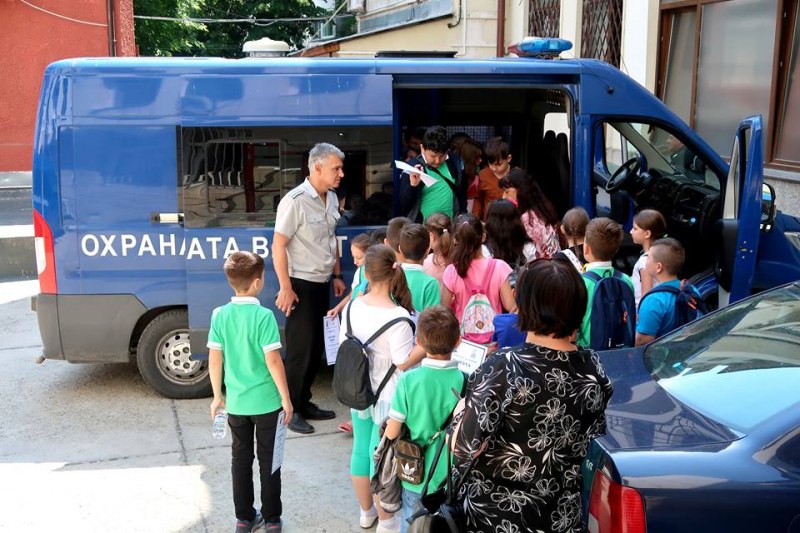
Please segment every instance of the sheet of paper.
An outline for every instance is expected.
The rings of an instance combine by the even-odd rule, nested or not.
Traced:
[[[282,465],[286,435],[287,427],[284,423],[285,412],[281,411],[278,415],[278,424],[276,430],[272,461],[272,473],[274,474]]]
[[[324,322],[324,335],[326,356],[327,362],[329,366],[335,364],[336,361],[339,344],[340,320],[338,316],[332,318],[326,317],[323,318]]]
[[[434,177],[422,172],[418,169],[407,164],[407,163],[397,160],[395,160],[395,164],[397,168],[402,170],[406,173],[415,173],[420,174],[421,179],[423,183],[427,186],[432,186],[437,182],[437,178]]]
[[[488,351],[488,347],[481,344],[474,343],[463,339],[453,353],[451,359],[457,361],[459,369],[469,375],[479,368],[484,361]]]

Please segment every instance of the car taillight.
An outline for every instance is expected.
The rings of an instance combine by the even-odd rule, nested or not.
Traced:
[[[589,533],[645,533],[646,525],[643,502],[640,493],[632,488],[624,486],[615,482],[599,470],[595,472],[590,496],[588,526]]]
[[[34,240],[37,268],[38,275],[40,286],[40,292],[44,294],[57,294],[57,288],[55,267],[54,244],[51,229],[40,213],[33,209],[34,229]]]

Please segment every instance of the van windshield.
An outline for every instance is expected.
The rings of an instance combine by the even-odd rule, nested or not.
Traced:
[[[674,134],[651,124],[620,122],[614,122],[609,124],[620,133],[622,138],[621,154],[623,162],[638,152],[645,156],[648,171],[656,170],[663,175],[669,175],[686,180],[693,183],[710,187],[716,191],[720,191],[720,179],[696,153]],[[625,146],[627,142],[631,147]]]

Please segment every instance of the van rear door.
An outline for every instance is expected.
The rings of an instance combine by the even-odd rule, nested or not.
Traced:
[[[762,117],[758,115],[746,119],[741,122],[735,135],[724,195],[720,245],[716,268],[716,274],[720,284],[719,295],[719,306],[723,307],[750,295],[755,271],[759,241],[763,175],[763,146]]]

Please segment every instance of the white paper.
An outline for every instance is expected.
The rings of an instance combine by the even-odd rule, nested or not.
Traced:
[[[457,362],[459,369],[469,375],[479,368],[484,361],[488,351],[488,347],[483,345],[462,339],[460,344],[453,353],[451,359]]]
[[[272,462],[272,475],[282,466],[287,427],[284,423],[285,412],[281,411],[278,415],[278,421],[274,444]]]
[[[437,178],[423,172],[416,168],[411,166],[404,162],[397,160],[395,160],[396,167],[404,171],[404,173],[412,173],[419,174],[423,183],[427,186],[432,186],[438,181]]]
[[[324,335],[326,356],[327,362],[329,366],[335,364],[339,346],[340,320],[338,316],[331,318],[326,316],[323,317],[324,325]]]

